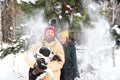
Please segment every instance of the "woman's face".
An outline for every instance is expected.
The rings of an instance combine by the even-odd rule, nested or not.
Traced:
[[[61,44],[65,44],[67,41],[67,40],[66,36],[62,35],[60,35],[59,39],[61,43]]]

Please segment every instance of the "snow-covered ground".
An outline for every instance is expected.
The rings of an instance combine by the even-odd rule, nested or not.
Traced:
[[[16,55],[11,54],[6,57],[2,60],[0,60],[0,71],[1,75],[0,76],[0,80],[28,80],[28,70],[29,68],[26,63],[24,59],[25,53],[21,54],[23,53],[20,53]]]
[[[115,64],[114,66],[112,57],[104,56],[102,55],[102,57],[100,57],[101,55],[97,56],[98,53],[94,53],[92,54],[87,51],[86,47],[80,46],[76,48],[80,49],[78,50],[77,51],[77,56],[79,69],[81,78],[80,80],[120,80],[120,75],[119,77],[120,71],[120,50],[115,50]],[[100,59],[101,58],[103,59]]]

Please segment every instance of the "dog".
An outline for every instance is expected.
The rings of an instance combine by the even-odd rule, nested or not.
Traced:
[[[46,76],[47,72],[51,77],[51,80],[55,80],[55,78],[54,78],[52,70],[48,69],[47,66],[46,66],[49,61],[55,61],[53,60],[62,61],[59,57],[58,55],[54,55],[53,51],[52,53],[51,51],[48,47],[44,46],[39,49],[39,50],[34,56],[36,59],[37,64],[35,64],[34,68],[30,68],[29,71],[29,80],[39,80]]]

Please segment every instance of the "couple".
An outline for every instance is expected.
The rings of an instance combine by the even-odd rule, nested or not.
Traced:
[[[74,45],[73,48],[72,45],[73,44],[66,44],[66,41],[68,41],[68,32],[64,32],[60,33],[60,39],[61,45],[59,42],[55,37],[56,35],[56,30],[53,26],[49,26],[45,29],[44,38],[44,39],[38,43],[33,46],[32,47],[28,52],[28,53],[25,58],[26,61],[28,65],[32,68],[34,68],[34,66],[36,63],[36,61],[33,56],[36,50],[37,50],[44,45],[49,47],[55,55],[58,55],[62,61],[58,62],[60,61],[50,61],[47,65],[48,68],[51,69],[55,78],[55,80],[71,80],[73,79],[69,79],[69,76],[70,77],[73,76],[71,77],[76,77],[80,76],[79,75],[76,70],[78,70],[77,67],[76,59],[75,58],[75,62],[73,62],[71,58],[73,57],[76,58],[76,54],[73,50],[70,50],[73,49],[75,49]],[[50,76],[48,74],[41,80],[50,80]],[[71,76],[68,74],[67,75],[67,71],[71,71],[71,75],[72,74]],[[73,66],[70,68],[74,68],[71,70],[69,70],[70,66]],[[63,79],[64,77],[68,77],[68,78],[68,79]],[[71,48],[72,49],[69,49],[67,46],[71,46],[70,48]],[[72,64],[76,64],[76,65],[72,65]],[[62,71],[62,76],[61,74]],[[78,76],[76,76],[77,74]],[[72,53],[74,54],[71,54]],[[61,79],[60,78],[61,76]]]

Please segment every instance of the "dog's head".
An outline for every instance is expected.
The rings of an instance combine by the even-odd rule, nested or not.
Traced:
[[[39,53],[43,55],[45,57],[50,57],[51,55],[52,54],[53,54],[49,48],[45,46],[44,46],[39,49]]]

